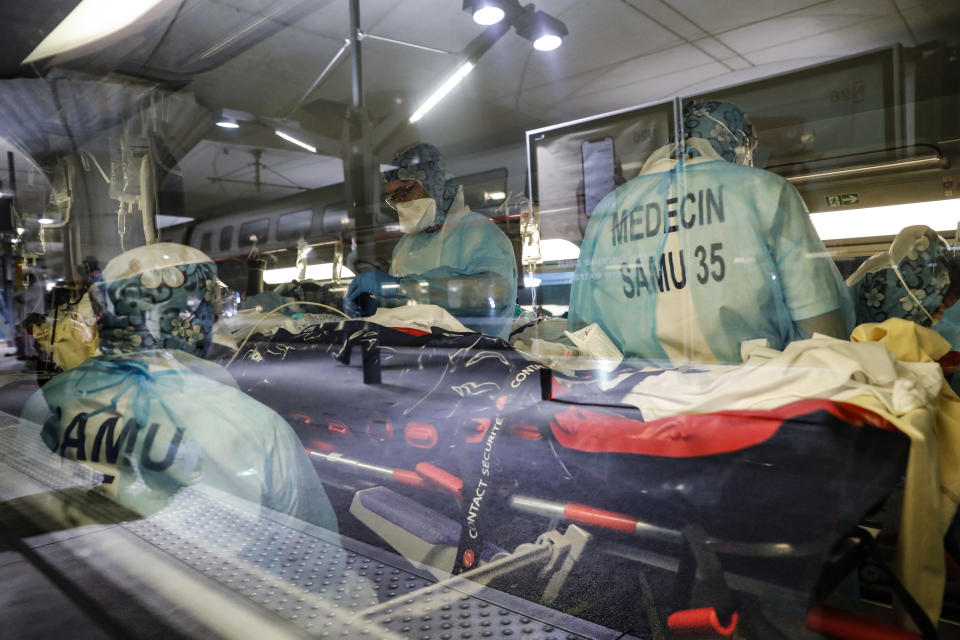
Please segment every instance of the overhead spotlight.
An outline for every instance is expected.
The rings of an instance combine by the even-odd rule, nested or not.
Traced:
[[[240,110],[225,108],[220,108],[215,110],[216,126],[227,129],[235,129],[239,128],[241,122],[252,122],[256,119],[252,114]]]
[[[505,17],[506,13],[503,0],[464,0],[463,6],[463,10],[471,12],[474,20],[477,24],[488,26],[499,23]]]
[[[558,48],[562,43],[562,38],[570,33],[563,22],[540,10],[536,10],[516,25],[516,30],[519,35],[532,41],[535,49],[542,51],[549,51]]]

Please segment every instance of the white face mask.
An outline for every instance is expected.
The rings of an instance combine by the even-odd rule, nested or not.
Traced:
[[[432,198],[421,198],[409,201],[396,203],[396,208],[399,218],[399,223],[404,233],[416,233],[432,225],[436,215],[437,206],[436,201]]]

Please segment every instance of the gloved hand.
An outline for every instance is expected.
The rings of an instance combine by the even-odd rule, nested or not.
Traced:
[[[359,317],[361,313],[358,298],[364,293],[383,298],[392,298],[401,296],[398,284],[400,280],[378,269],[361,273],[355,276],[349,287],[344,300],[344,310],[350,317]]]

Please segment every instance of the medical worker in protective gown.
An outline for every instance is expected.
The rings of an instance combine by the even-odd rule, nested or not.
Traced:
[[[781,349],[793,340],[810,336],[815,332],[846,339],[853,326],[853,305],[847,288],[812,225],[803,202],[794,187],[776,174],[751,167],[756,138],[744,113],[733,104],[722,102],[687,103],[683,109],[682,142],[674,141],[654,152],[636,177],[607,195],[595,208],[585,235],[571,293],[569,327],[576,330],[595,321],[627,356],[665,362],[741,362],[741,342],[765,337],[772,348]]]
[[[269,508],[336,531],[336,517],[304,449],[290,426],[275,412],[239,391],[226,370],[200,359],[209,348],[218,292],[215,264],[199,250],[171,243],[160,243],[131,250],[110,261],[90,293],[98,319],[101,353],[52,379],[30,399],[24,411],[21,432],[32,427],[50,450],[104,473],[101,489],[125,506],[145,516],[162,507],[179,488],[192,485],[209,486]]]
[[[939,322],[947,310],[954,305],[960,295],[960,269],[947,242],[931,228],[921,225],[904,227],[898,234],[887,251],[875,254],[866,260],[847,281],[852,290],[858,323],[881,322],[890,318],[901,318],[941,331]]]
[[[389,274],[377,269],[358,274],[350,285],[345,300],[345,312],[354,317],[361,315],[361,305],[364,294],[375,295],[380,302],[393,306],[410,302],[442,306],[471,330],[507,339],[514,312],[517,289],[517,267],[512,245],[500,229],[486,216],[472,212],[465,206],[462,187],[446,172],[438,148],[420,142],[398,154],[391,163],[398,168],[384,174],[387,203],[397,211],[400,225],[404,233],[394,250]]]

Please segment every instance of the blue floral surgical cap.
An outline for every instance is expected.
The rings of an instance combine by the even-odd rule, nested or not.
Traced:
[[[932,229],[922,226],[912,226],[901,231],[893,245],[905,246],[905,256],[897,263],[865,274],[856,285],[855,302],[858,322],[881,322],[891,317],[907,319],[929,328],[933,323],[931,317],[943,301],[950,286],[951,255],[947,243]]]
[[[434,224],[442,225],[456,196],[459,185],[445,169],[442,157],[438,148],[428,143],[417,143],[396,154],[391,163],[398,168],[385,172],[382,176],[384,182],[388,183],[405,180],[416,180],[420,182],[430,197],[436,200],[438,209]]]
[[[216,265],[205,254],[189,247],[170,243],[158,243],[129,251],[113,259],[104,271],[104,280],[95,284],[91,291],[91,302],[98,315],[101,351],[106,354],[125,353],[150,349],[176,349],[201,357],[209,351],[218,298]]]
[[[683,106],[683,139],[696,138],[707,140],[718,154],[725,160],[732,163],[753,164],[748,161],[758,141],[753,128],[743,110],[731,103],[719,101],[689,102]],[[696,157],[700,155],[698,150],[687,147],[685,151],[688,157]],[[670,136],[671,142],[675,141],[675,136]]]

